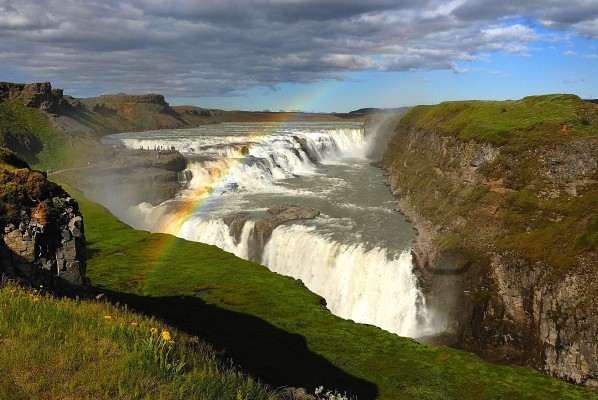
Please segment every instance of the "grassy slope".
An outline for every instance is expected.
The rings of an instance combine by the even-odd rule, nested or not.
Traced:
[[[89,247],[88,276],[113,297],[133,307],[155,315],[186,332],[206,339],[219,349],[225,349],[243,369],[275,386],[290,385],[312,388],[320,385],[351,391],[362,399],[384,398],[389,399],[598,399],[596,392],[568,385],[527,368],[509,368],[487,364],[474,355],[443,347],[430,347],[383,331],[375,327],[345,321],[330,314],[321,304],[320,298],[306,290],[299,281],[273,274],[264,267],[239,259],[212,246],[189,242],[166,235],[133,230],[113,217],[102,207],[77,196],[84,214]]]
[[[44,112],[24,106],[19,100],[13,100],[0,103],[0,144],[7,135],[18,138],[26,138],[38,143],[40,149],[35,148],[30,151],[19,151],[19,155],[25,159],[33,168],[58,170],[76,165],[77,161],[91,159],[96,154],[102,151],[101,143],[83,136],[71,138],[53,128]]]
[[[556,197],[538,195],[555,189],[554,185],[539,173],[543,168],[538,157],[540,148],[550,150],[560,143],[595,140],[598,133],[598,107],[571,95],[548,95],[529,97],[514,101],[477,101],[447,102],[432,106],[417,106],[401,122],[400,129],[419,129],[457,137],[463,141],[489,142],[500,147],[500,154],[494,162],[477,170],[488,179],[505,178],[505,187],[512,192],[503,206],[499,195],[492,193],[486,185],[455,187],[453,183],[439,176],[435,170],[437,161],[415,155],[402,154],[403,149],[398,142],[392,143],[386,156],[386,163],[401,162],[408,157],[409,170],[400,183],[406,192],[411,192],[413,206],[439,227],[447,227],[458,217],[468,216],[470,222],[450,230],[440,239],[439,248],[448,248],[466,243],[474,249],[480,240],[468,234],[486,224],[483,229],[489,232],[499,226],[505,228],[493,245],[496,250],[515,250],[531,261],[543,261],[555,266],[561,275],[576,265],[575,255],[582,251],[595,250],[598,246],[598,184],[587,183],[575,198],[562,191]],[[490,219],[477,208],[498,205],[500,210]],[[598,172],[592,178],[598,181]]]
[[[118,398],[185,399],[275,399],[273,391],[220,363],[210,346],[184,334],[180,334],[154,319],[142,316],[106,303],[53,298],[36,291],[28,291],[10,284],[0,289],[0,399],[13,400],[41,398],[52,399],[114,399]]]
[[[542,96],[532,96],[513,101],[464,101],[446,102],[432,106],[417,106],[401,122],[406,126],[438,131],[457,136],[463,140],[473,139],[477,141],[484,141],[499,145],[509,144],[513,151],[541,144],[557,143],[579,137],[596,135],[596,126],[598,122],[598,116],[595,105],[582,101],[575,95],[546,95]],[[563,125],[567,125],[567,131],[563,132]]]

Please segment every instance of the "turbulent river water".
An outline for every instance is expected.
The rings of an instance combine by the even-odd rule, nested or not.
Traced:
[[[368,153],[372,144],[360,123],[226,123],[190,129],[126,133],[107,136],[103,141],[108,144],[159,151],[175,149],[181,152],[188,161],[187,170],[179,178],[188,185],[176,198],[155,207],[145,203],[132,208],[121,218],[136,228],[169,233],[188,239],[215,245],[240,257],[261,263],[273,271],[302,280],[309,289],[325,298],[329,309],[336,315],[359,322],[372,324],[400,335],[415,337],[433,333],[425,302],[412,271],[410,248],[416,233],[402,215],[394,211],[396,200],[385,185],[383,171],[371,165]],[[269,216],[266,209],[282,204],[294,204],[311,207],[321,212],[316,218],[287,222],[275,228],[265,245],[258,244],[254,236],[255,220]],[[231,223],[240,212],[245,216]]]

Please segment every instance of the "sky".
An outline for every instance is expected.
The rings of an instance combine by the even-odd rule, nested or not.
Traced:
[[[90,97],[110,93],[162,93],[172,105],[186,104],[209,108],[255,110],[299,110],[313,112],[345,112],[365,107],[397,107],[470,99],[516,99],[535,94],[572,93],[584,98],[598,98],[598,0],[257,0],[0,0],[0,81],[19,82],[48,82],[75,97]]]

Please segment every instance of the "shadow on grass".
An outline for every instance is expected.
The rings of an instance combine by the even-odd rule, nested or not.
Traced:
[[[276,388],[285,386],[303,387],[310,391],[321,385],[328,389],[336,389],[364,400],[374,399],[378,397],[377,387],[372,383],[345,373],[324,358],[309,351],[304,337],[277,328],[257,317],[223,309],[207,303],[196,297],[145,297],[132,294],[101,290],[113,301],[117,301],[147,315],[151,315],[189,334],[197,336],[212,344],[217,351],[224,351],[224,359],[232,358],[235,364],[240,366],[242,371]]]

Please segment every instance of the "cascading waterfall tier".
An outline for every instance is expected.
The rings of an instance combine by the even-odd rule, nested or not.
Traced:
[[[411,253],[405,250],[397,259],[389,258],[384,250],[378,249],[367,251],[360,245],[343,245],[322,237],[312,230],[301,226],[294,225],[277,227],[265,248],[262,261],[270,270],[301,279],[308,288],[326,299],[328,308],[335,314],[343,318],[374,325],[403,336],[417,336],[422,334],[422,327],[427,319],[424,299],[417,287],[411,267]]]
[[[188,171],[180,178],[188,185],[177,197],[156,207],[146,204],[135,207],[123,219],[134,227],[173,234],[183,238],[215,245],[240,257],[264,264],[273,271],[302,280],[309,289],[325,298],[330,310],[341,317],[375,325],[398,334],[413,337],[431,333],[425,302],[412,272],[410,246],[414,236],[411,227],[393,210],[394,200],[385,186],[380,171],[371,166],[365,157],[369,145],[360,126],[353,123],[297,123],[288,125],[239,123],[201,127],[195,130],[161,131],[111,135],[105,139],[105,143],[158,152],[175,149],[182,152],[188,160]],[[271,226],[265,239],[256,232],[256,224],[269,224],[267,209],[275,205],[296,203],[319,210],[322,215],[312,220],[299,220]]]

